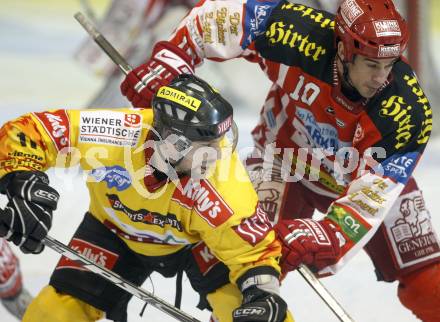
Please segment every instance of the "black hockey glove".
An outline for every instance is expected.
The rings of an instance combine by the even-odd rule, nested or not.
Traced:
[[[0,180],[1,192],[6,194],[9,201],[6,207],[0,215],[0,237],[4,237],[18,246],[25,253],[40,253],[44,248],[42,241],[47,234],[52,224],[52,212],[56,209],[59,196],[56,190],[49,186],[49,179],[45,173],[36,171],[17,171],[7,175]]]
[[[279,283],[277,273],[272,271],[269,267],[262,267],[251,270],[256,271],[260,271],[261,274],[256,275],[245,273],[246,276],[239,279],[238,285],[242,291],[243,297],[242,305],[233,311],[233,322],[283,322],[285,319],[287,311],[287,304],[277,293],[279,290]],[[270,270],[261,273],[261,268]]]

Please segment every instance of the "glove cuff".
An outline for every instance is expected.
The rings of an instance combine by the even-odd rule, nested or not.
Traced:
[[[14,171],[6,174],[2,177],[0,179],[0,193],[5,194],[9,187],[9,185],[13,179],[17,176],[21,176],[22,174],[25,176],[34,174],[38,177],[40,181],[46,184],[49,184],[49,180],[47,175],[43,172],[36,170],[27,171],[23,170],[17,170],[19,171]]]
[[[6,193],[8,186],[14,175],[14,172],[11,172],[4,175],[4,176],[0,178],[0,193],[2,194],[6,194]]]
[[[335,222],[331,219],[330,219],[326,217],[320,221],[319,222],[329,236],[329,237],[333,240],[331,241],[337,243],[341,248],[346,243],[345,239],[343,237],[342,231],[340,226]]]
[[[259,266],[261,267],[256,267],[249,270],[245,273],[237,280],[237,284],[242,293],[248,289],[252,287],[256,287],[266,292],[279,295],[279,288],[280,284],[279,279],[279,275],[278,271],[274,268],[269,266]]]
[[[163,49],[170,51],[176,55],[181,59],[187,64],[187,66],[186,70],[179,70],[182,72],[189,74],[193,74],[195,73],[193,60],[191,56],[186,52],[182,49],[173,43],[168,41],[160,41],[155,44],[155,45],[152,52],[152,57],[155,57],[157,53],[161,51]],[[169,62],[165,61],[162,62],[169,65]],[[175,68],[175,65],[171,67]]]

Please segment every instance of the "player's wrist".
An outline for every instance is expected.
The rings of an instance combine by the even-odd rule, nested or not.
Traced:
[[[152,57],[156,58],[160,62],[174,69],[179,72],[179,74],[183,73],[190,74],[194,74],[194,65],[191,56],[182,49],[176,45],[171,42],[167,41],[159,41],[154,45],[152,53]],[[165,57],[162,55],[165,54]]]
[[[278,271],[274,268],[269,266],[259,266],[249,270],[245,273],[237,280],[237,284],[241,292],[243,293],[250,288],[255,287],[270,293],[279,294],[279,275]]]

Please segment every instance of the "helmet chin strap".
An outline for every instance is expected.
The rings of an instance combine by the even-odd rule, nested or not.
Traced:
[[[179,173],[177,173],[175,169],[176,165],[180,163],[183,159],[182,157],[176,162],[165,156],[164,152],[160,146],[164,144],[163,140],[158,132],[154,132],[154,142],[155,140],[154,148],[154,152],[150,159],[149,164],[151,166],[157,170],[163,173],[167,176],[169,180],[175,183],[178,188],[180,186],[179,179]]]
[[[354,86],[351,81],[349,76],[348,63],[347,61],[342,60],[342,59],[339,54],[340,53],[337,53],[337,57],[341,63],[342,65],[343,71],[342,76],[341,89],[342,93],[350,100],[355,102],[360,100],[364,98]],[[353,59],[354,61],[354,56]]]
[[[157,145],[157,151],[163,165],[167,168],[168,172],[174,172],[169,170],[171,170],[171,169],[175,171],[175,169],[183,160],[185,156],[192,148],[191,146],[181,151],[178,151],[176,145],[175,147],[175,143],[168,143],[168,144],[173,146],[172,149],[175,149],[173,155],[170,155],[169,150],[168,153],[164,153],[162,149],[166,143],[160,141]]]

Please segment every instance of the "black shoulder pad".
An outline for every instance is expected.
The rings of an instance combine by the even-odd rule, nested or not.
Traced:
[[[296,66],[313,76],[323,80],[332,79],[328,75],[329,66],[336,53],[334,43],[334,15],[327,12],[308,7],[301,4],[293,4],[287,1],[281,1],[279,5],[273,10],[266,24],[266,32],[257,37],[255,41],[256,47],[258,51],[264,58],[290,66]]]
[[[392,72],[393,79],[390,85],[386,88],[367,104],[367,110],[370,117],[375,125],[384,137],[391,135],[395,137],[394,148],[398,150],[407,145],[417,145],[424,146],[428,141],[432,127],[432,111],[428,100],[420,85],[414,72],[408,64],[403,61],[399,61],[394,66]]]

